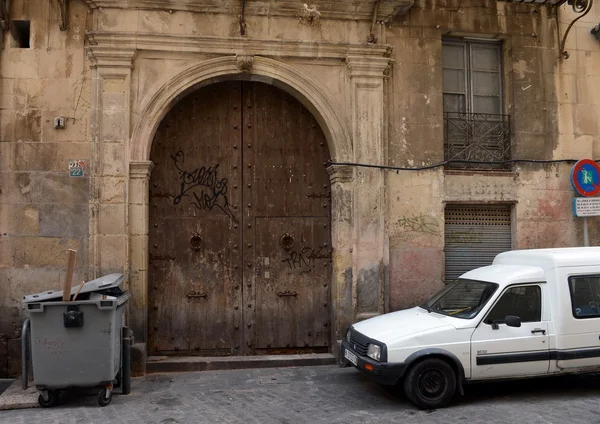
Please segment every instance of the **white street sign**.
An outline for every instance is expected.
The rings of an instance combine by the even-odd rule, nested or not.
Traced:
[[[578,197],[573,199],[573,208],[575,216],[579,217],[596,216],[600,216],[600,197]]]

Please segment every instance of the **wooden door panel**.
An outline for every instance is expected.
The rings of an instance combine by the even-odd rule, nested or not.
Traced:
[[[151,295],[149,309],[149,340],[154,352],[185,351],[189,349],[189,341],[186,333],[180,331],[181,328],[186,328],[189,324],[189,315],[187,309],[187,300],[184,295],[184,290],[178,290],[178,286],[172,287],[172,283],[179,277],[174,274],[175,269],[166,264],[171,261],[155,260],[152,265],[157,265],[151,274]],[[168,298],[168,302],[163,300]]]
[[[310,112],[299,102],[286,92],[266,84],[254,83],[244,85],[244,162],[248,165],[244,168],[245,196],[245,203],[254,205],[250,214],[254,216],[329,216],[330,202],[329,176],[326,171],[326,162],[330,158],[325,138],[317,122]]]
[[[292,96],[272,86],[259,83],[244,83],[243,91],[244,153],[244,224],[245,299],[245,319],[249,320],[251,332],[246,333],[248,340],[258,350],[284,351],[327,346],[329,338],[329,291],[330,259],[327,255],[322,259],[307,258],[299,263],[284,261],[291,253],[281,247],[281,237],[290,232],[296,240],[295,253],[300,256],[312,252],[329,252],[330,240],[329,222],[330,204],[329,178],[325,166],[329,154],[324,136],[314,117]]]
[[[230,276],[222,270],[233,269],[232,260],[237,264],[231,248],[220,243],[215,246],[209,243],[215,239],[202,237],[202,228],[199,233],[202,240],[197,239],[197,235],[190,237],[190,229],[198,225],[195,218],[167,218],[162,221],[168,230],[169,237],[163,237],[157,253],[152,255],[153,276],[152,283],[152,318],[150,324],[162,331],[156,331],[155,338],[157,351],[211,351],[215,354],[224,349],[231,350],[233,341],[222,334],[233,334],[232,315],[223,311],[233,311],[236,300],[235,281],[230,281]],[[213,219],[206,223],[214,232],[227,233],[228,223],[225,219]],[[189,240],[188,250],[183,246]]]
[[[329,339],[329,279],[331,264],[331,252],[327,227],[328,217],[320,218],[255,218],[257,255],[256,262],[256,344],[259,349],[326,347]]]
[[[236,283],[228,271],[233,270],[238,261],[234,248],[211,234],[228,234],[230,223],[228,218],[218,216],[200,222],[194,217],[173,217],[166,220],[165,224],[170,236],[165,238],[165,252],[177,252],[176,260],[171,260],[168,264],[170,279],[163,282],[167,288],[161,298],[161,303],[171,305],[171,314],[178,306],[187,311],[187,323],[180,332],[190,339],[189,350],[214,350],[231,349],[233,342],[228,336],[224,338],[222,334],[233,334],[232,317],[229,311],[234,311],[234,304],[239,301],[236,296]],[[165,319],[169,319],[169,311],[165,310]]]
[[[241,82],[230,82],[206,87],[183,99],[163,120],[155,138],[151,157],[155,164],[150,187],[150,293],[152,305],[149,316],[151,351],[166,352],[176,351],[203,354],[231,354],[241,340],[235,329],[241,325],[239,306],[241,299],[241,240],[240,215],[237,211],[241,200],[241,156],[239,146],[241,142]]]

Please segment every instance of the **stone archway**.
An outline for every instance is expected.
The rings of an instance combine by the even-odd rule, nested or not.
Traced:
[[[129,215],[130,279],[131,289],[137,299],[130,311],[130,322],[138,341],[147,341],[148,301],[148,184],[153,165],[149,158],[154,136],[162,119],[179,99],[196,89],[222,80],[237,79],[264,82],[282,89],[297,99],[313,114],[323,131],[333,160],[342,162],[353,160],[351,136],[339,112],[343,109],[333,101],[333,97],[327,94],[327,89],[297,70],[276,60],[260,57],[249,58],[225,57],[210,60],[189,66],[178,74],[164,81],[141,102],[141,114],[132,134],[129,147],[130,166],[129,173]],[[352,190],[349,184],[352,180],[353,170],[347,167],[330,169],[332,211],[331,238],[334,251],[331,284],[331,340],[338,340],[346,325],[354,319],[353,273]]]
[[[88,34],[90,42],[88,53],[93,70],[92,87],[93,109],[91,135],[94,141],[90,157],[90,173],[94,175],[90,211],[90,272],[94,277],[107,272],[123,272],[129,275],[129,288],[133,295],[129,308],[129,323],[143,351],[146,338],[148,298],[147,294],[148,244],[148,181],[153,165],[149,159],[150,148],[157,125],[180,96],[196,87],[226,78],[258,80],[281,88],[294,96],[314,115],[323,131],[333,160],[339,163],[328,168],[332,192],[331,239],[333,250],[333,266],[331,282],[331,340],[339,342],[350,323],[386,312],[388,305],[389,264],[385,172],[376,165],[386,164],[387,138],[386,94],[391,66],[392,45],[337,44],[284,40],[270,41],[236,38],[233,43],[211,38],[152,34],[139,39],[133,33],[95,32]],[[182,67],[174,72],[165,70],[161,82],[145,90],[145,97],[132,99],[135,94],[133,68],[139,63],[135,56],[163,52],[172,45],[176,49],[185,44],[182,54],[190,61],[196,53],[222,56]],[[303,68],[320,73],[321,82],[316,82]],[[356,167],[350,163],[372,164],[376,166]],[[337,86],[334,97],[329,90],[329,85]],[[299,59],[303,64],[290,65]]]
[[[179,98],[200,87],[220,80],[239,78],[264,82],[282,89],[298,99],[315,117],[323,129],[333,158],[337,161],[351,161],[353,157],[351,135],[347,128],[349,123],[343,119],[339,112],[342,108],[333,101],[333,96],[329,95],[327,88],[290,66],[272,59],[261,57],[225,57],[209,60],[189,66],[176,75],[168,77],[159,84],[157,88],[142,100],[140,108],[142,112],[133,131],[130,144],[130,162],[148,161],[153,138],[157,128],[162,119]]]

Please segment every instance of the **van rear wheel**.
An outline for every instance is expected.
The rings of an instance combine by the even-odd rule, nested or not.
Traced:
[[[456,376],[454,371],[450,365],[442,359],[433,358],[421,361],[417,363],[409,369],[404,381],[404,390],[408,399],[421,409],[433,409],[445,407],[451,402],[456,390]]]

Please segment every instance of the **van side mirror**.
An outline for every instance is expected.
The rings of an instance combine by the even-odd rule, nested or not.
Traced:
[[[492,322],[492,329],[497,330],[499,329],[499,324],[503,323],[510,327],[521,327],[521,322],[520,317],[512,315],[507,315],[504,320],[505,321],[496,320]]]
[[[505,318],[505,324],[510,327],[521,327],[521,322],[520,317],[512,315],[507,315]]]

